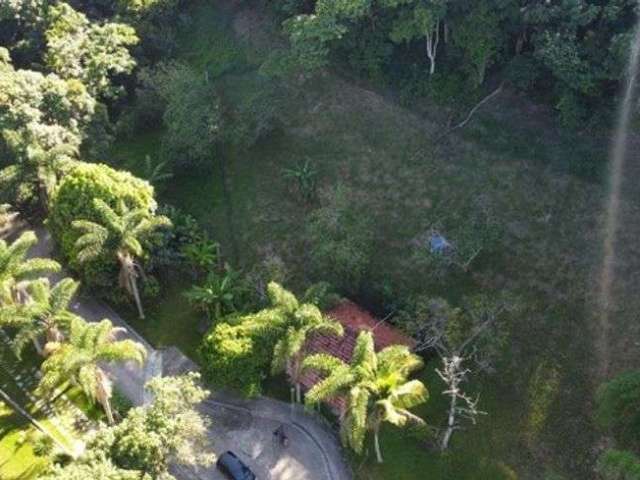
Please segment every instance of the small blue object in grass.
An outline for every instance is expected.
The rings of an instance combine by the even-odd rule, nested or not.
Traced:
[[[443,236],[438,233],[431,234],[429,241],[429,245],[431,253],[445,254],[451,250],[451,245]]]

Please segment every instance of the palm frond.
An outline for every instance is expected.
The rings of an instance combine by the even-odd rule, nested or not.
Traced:
[[[377,368],[377,356],[375,350],[373,335],[371,331],[361,331],[357,337],[351,361],[352,365],[366,369],[369,373],[374,372]]]
[[[378,367],[380,371],[385,373],[390,372],[399,372],[405,379],[413,372],[418,370],[423,367],[423,360],[417,355],[412,353],[409,348],[403,345],[392,345],[385,348],[377,354],[378,360]]]
[[[330,375],[313,386],[306,394],[306,402],[309,404],[316,404],[323,400],[329,399],[341,394],[353,384],[356,380],[356,378],[348,366],[347,366],[334,370]]]
[[[118,341],[102,346],[97,353],[97,359],[109,362],[115,362],[134,361],[140,365],[144,364],[146,356],[146,350],[140,343],[128,339]]]
[[[53,312],[59,312],[68,308],[79,287],[79,282],[76,281],[70,278],[64,278],[57,283],[51,290],[50,295],[50,304]]]
[[[96,210],[102,219],[104,223],[109,229],[114,231],[121,232],[122,230],[122,225],[121,216],[112,208],[108,204],[102,200],[98,198],[94,198],[93,203]]]
[[[343,441],[357,453],[362,453],[364,442],[366,436],[369,410],[368,408],[370,396],[370,393],[364,388],[355,387],[350,390],[348,397],[348,412],[341,426],[341,434]]]
[[[54,273],[60,271],[61,267],[59,263],[53,260],[45,258],[31,258],[24,261],[16,267],[15,274],[16,278],[23,279],[28,279],[35,278],[47,273]]]
[[[427,401],[429,397],[429,392],[423,383],[418,380],[412,380],[405,383],[396,388],[392,389],[388,398],[393,405],[398,408],[407,409],[412,408]]]
[[[347,368],[348,366],[345,362],[331,355],[325,354],[314,354],[306,357],[303,363],[303,369],[313,369],[323,374],[328,374],[340,368]]]

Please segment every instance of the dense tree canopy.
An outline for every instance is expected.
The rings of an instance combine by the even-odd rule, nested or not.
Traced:
[[[614,92],[625,61],[636,3],[630,0],[572,0],[553,2],[514,0],[453,2],[445,0],[408,0],[348,1],[318,0],[314,2],[277,2],[276,9],[285,15],[284,29],[290,36],[294,55],[305,70],[327,65],[332,53],[342,58],[348,58],[353,66],[370,74],[382,69],[387,79],[408,74],[410,65],[422,65],[425,73],[417,82],[427,82],[428,73],[440,72],[444,75],[462,73],[472,85],[482,84],[491,68],[502,78],[511,80],[520,87],[533,90],[549,97],[567,120],[585,117],[585,106],[608,104],[605,92]],[[394,42],[398,45],[390,56],[389,50]]]

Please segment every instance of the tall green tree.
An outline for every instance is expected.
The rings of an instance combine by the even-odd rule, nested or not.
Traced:
[[[81,387],[88,398],[101,404],[111,425],[114,421],[110,400],[112,395],[112,384],[111,380],[103,368],[104,363],[133,361],[141,365],[145,362],[146,350],[142,345],[129,339],[118,340],[116,336],[125,329],[118,327],[114,327],[110,320],[105,319],[98,323],[88,323],[79,318],[74,318],[70,321],[68,338],[62,343],[54,342],[49,344],[45,347],[52,353],[41,365],[43,376],[40,381],[39,389],[44,392],[49,392],[69,381]]]
[[[53,260],[44,258],[28,258],[28,251],[37,244],[37,237],[33,231],[25,231],[13,243],[9,244],[4,240],[0,240],[0,305],[4,306],[19,303],[25,299],[25,289],[30,282],[47,273],[60,271],[60,265]]]
[[[59,145],[69,145],[77,149],[83,139],[83,130],[91,120],[95,112],[96,102],[83,83],[75,79],[66,79],[52,73],[46,75],[36,71],[15,69],[7,50],[0,47],[0,133],[9,146],[12,154],[18,160],[28,155],[27,149],[35,147],[47,151]]]
[[[138,260],[145,254],[143,244],[144,240],[158,228],[171,225],[169,219],[163,216],[155,216],[150,214],[148,210],[143,208],[131,209],[122,201],[118,202],[117,208],[112,208],[101,199],[96,198],[93,205],[101,218],[101,223],[84,220],[76,220],[72,222],[72,226],[82,232],[75,245],[77,260],[82,263],[102,255],[110,255],[116,258],[120,266],[118,285],[134,298],[140,318],[145,318],[138,288],[138,276],[144,273]]]
[[[48,279],[43,278],[33,281],[26,287],[27,299],[24,305],[4,307],[9,309],[8,314],[8,323],[18,329],[13,341],[13,346],[19,357],[27,343],[31,340],[39,353],[47,353],[41,347],[40,338],[45,337],[45,344],[55,344],[64,341],[66,332],[72,320],[78,317],[69,310],[70,303],[78,288],[79,283],[70,278],[64,278],[52,287]]]
[[[382,424],[387,422],[399,427],[412,423],[421,425],[425,422],[408,410],[428,400],[428,391],[420,380],[409,380],[410,374],[421,368],[423,364],[420,357],[410,352],[408,347],[400,345],[391,345],[376,354],[372,332],[364,331],[358,336],[350,364],[328,354],[315,354],[306,358],[302,367],[317,370],[326,377],[310,389],[306,396],[306,403],[311,404],[342,396],[346,402],[346,409],[341,415],[341,435],[343,442],[358,453],[362,452],[367,433],[372,432],[377,462],[383,462],[379,441],[379,431]]]

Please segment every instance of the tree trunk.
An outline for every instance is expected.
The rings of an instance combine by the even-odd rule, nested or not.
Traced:
[[[34,336],[32,339],[32,343],[33,343],[37,353],[40,355],[43,355],[43,349],[37,336]]]
[[[441,448],[442,451],[445,451],[448,447],[449,442],[455,427],[455,416],[457,400],[457,395],[455,391],[450,394],[451,396],[450,405],[448,419],[447,428],[443,437]],[[451,390],[458,390],[455,387]]]
[[[118,252],[118,256],[121,266],[119,282],[121,286],[125,288],[134,298],[139,315],[141,319],[145,318],[139,293],[137,283],[137,274],[134,260],[128,252]]]
[[[379,442],[379,427],[376,426],[374,430],[374,444],[377,462],[379,463],[383,463],[383,459]]]
[[[130,281],[131,288],[139,315],[140,319],[145,319],[145,317],[141,301],[138,290],[137,284],[137,280],[135,276],[131,276],[129,281]]]
[[[97,389],[96,396],[100,404],[102,405],[107,417],[108,423],[113,426],[114,423],[113,413],[110,402],[111,390],[111,383],[108,377],[102,370],[98,368],[97,375]]]
[[[296,402],[298,403],[302,403],[301,388],[301,386],[299,382],[296,382],[295,386],[296,392]]]

